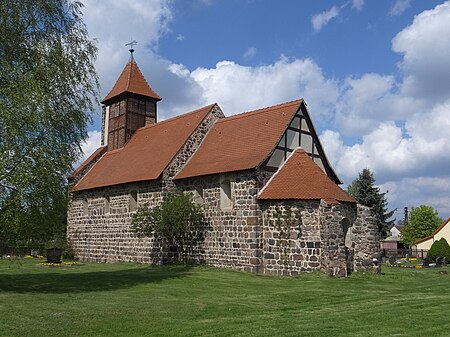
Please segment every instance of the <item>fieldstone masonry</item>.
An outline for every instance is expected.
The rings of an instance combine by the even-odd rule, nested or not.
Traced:
[[[216,120],[224,115],[216,105],[157,180],[82,191],[72,191],[69,196],[68,225],[67,234],[77,257],[86,261],[107,262],[126,261],[159,264],[165,261],[169,255],[168,247],[163,247],[157,238],[140,238],[130,231],[131,216],[139,206],[154,207],[162,202],[164,192],[180,189],[193,194],[198,202],[203,205],[205,218],[209,225],[204,242],[192,254],[191,259],[205,264],[263,274],[290,275],[319,270],[336,277],[344,277],[353,271],[379,271],[377,260],[379,251],[376,218],[369,208],[351,203],[339,203],[328,200],[258,200],[256,196],[274,173],[258,169],[242,171],[177,180],[173,179],[196,150]],[[230,200],[224,203],[223,184],[229,184]],[[77,182],[87,170],[83,170],[74,177],[72,183]]]
[[[323,200],[289,200],[281,202],[258,201],[257,194],[270,176],[267,172],[243,171],[224,175],[231,182],[232,204],[231,209],[220,209],[220,182],[225,177],[216,175],[199,177],[172,182],[172,186],[192,193],[202,187],[201,200],[209,227],[204,241],[191,258],[205,264],[257,273],[279,275],[290,275],[319,270],[336,277],[345,277],[352,271],[379,271],[379,267],[372,261],[378,257],[378,239],[375,218],[369,208],[353,204],[328,203]],[[103,262],[127,261],[160,264],[168,257],[168,250],[155,238],[140,238],[129,230],[131,216],[136,208],[147,203],[152,208],[162,201],[162,188],[164,182],[160,179],[150,183],[131,184],[73,194],[71,199],[68,218],[68,235],[76,254],[81,260]],[[133,204],[133,191],[137,199],[134,208],[130,208]],[[343,225],[348,222],[347,234]]]

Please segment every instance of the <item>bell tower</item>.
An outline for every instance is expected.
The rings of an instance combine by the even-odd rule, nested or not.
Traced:
[[[101,101],[102,105],[102,145],[108,145],[108,151],[120,148],[124,146],[138,128],[157,122],[157,103],[161,99],[148,84],[134,59],[133,55],[134,51],[133,46],[137,42],[133,41],[127,45],[132,46],[129,50],[131,54],[130,59],[113,87],[106,97]]]

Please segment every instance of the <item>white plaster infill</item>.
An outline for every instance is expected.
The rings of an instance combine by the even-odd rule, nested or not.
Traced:
[[[284,166],[290,159],[293,155],[295,153],[300,149],[300,150],[304,150],[300,147],[297,147],[291,152],[289,156],[282,164],[275,173],[271,176],[267,182],[259,192],[257,195],[257,199],[263,193],[267,186],[269,186],[271,182],[278,174],[283,168]]]

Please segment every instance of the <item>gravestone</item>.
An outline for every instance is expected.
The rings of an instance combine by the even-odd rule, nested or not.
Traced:
[[[423,259],[423,261],[422,266],[425,267],[429,267],[429,257],[428,259],[427,257]]]
[[[442,267],[443,263],[443,257],[437,257],[436,260],[436,267]]]
[[[390,258],[389,256],[389,264],[393,265],[396,264],[397,260],[395,256],[391,256]]]

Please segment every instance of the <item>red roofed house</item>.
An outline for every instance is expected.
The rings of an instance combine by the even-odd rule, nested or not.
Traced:
[[[374,261],[379,251],[377,227],[372,210],[357,204],[355,200],[338,186],[341,182],[328,162],[311,120],[305,102],[301,99],[225,118],[218,104],[214,104],[157,123],[157,102],[161,99],[146,82],[136,62],[131,58],[113,88],[103,101],[102,146],[70,175],[72,189],[68,215],[68,236],[78,257],[83,260],[96,261],[132,261],[148,263],[160,263],[167,255],[166,249],[154,238],[139,238],[129,230],[131,216],[139,206],[148,204],[152,207],[160,203],[164,193],[178,189],[192,193],[196,201],[203,205],[205,217],[211,226],[202,245],[191,257],[210,265],[268,274],[294,275],[304,271],[320,270],[335,276],[345,276],[352,270],[378,271],[378,265]]]

